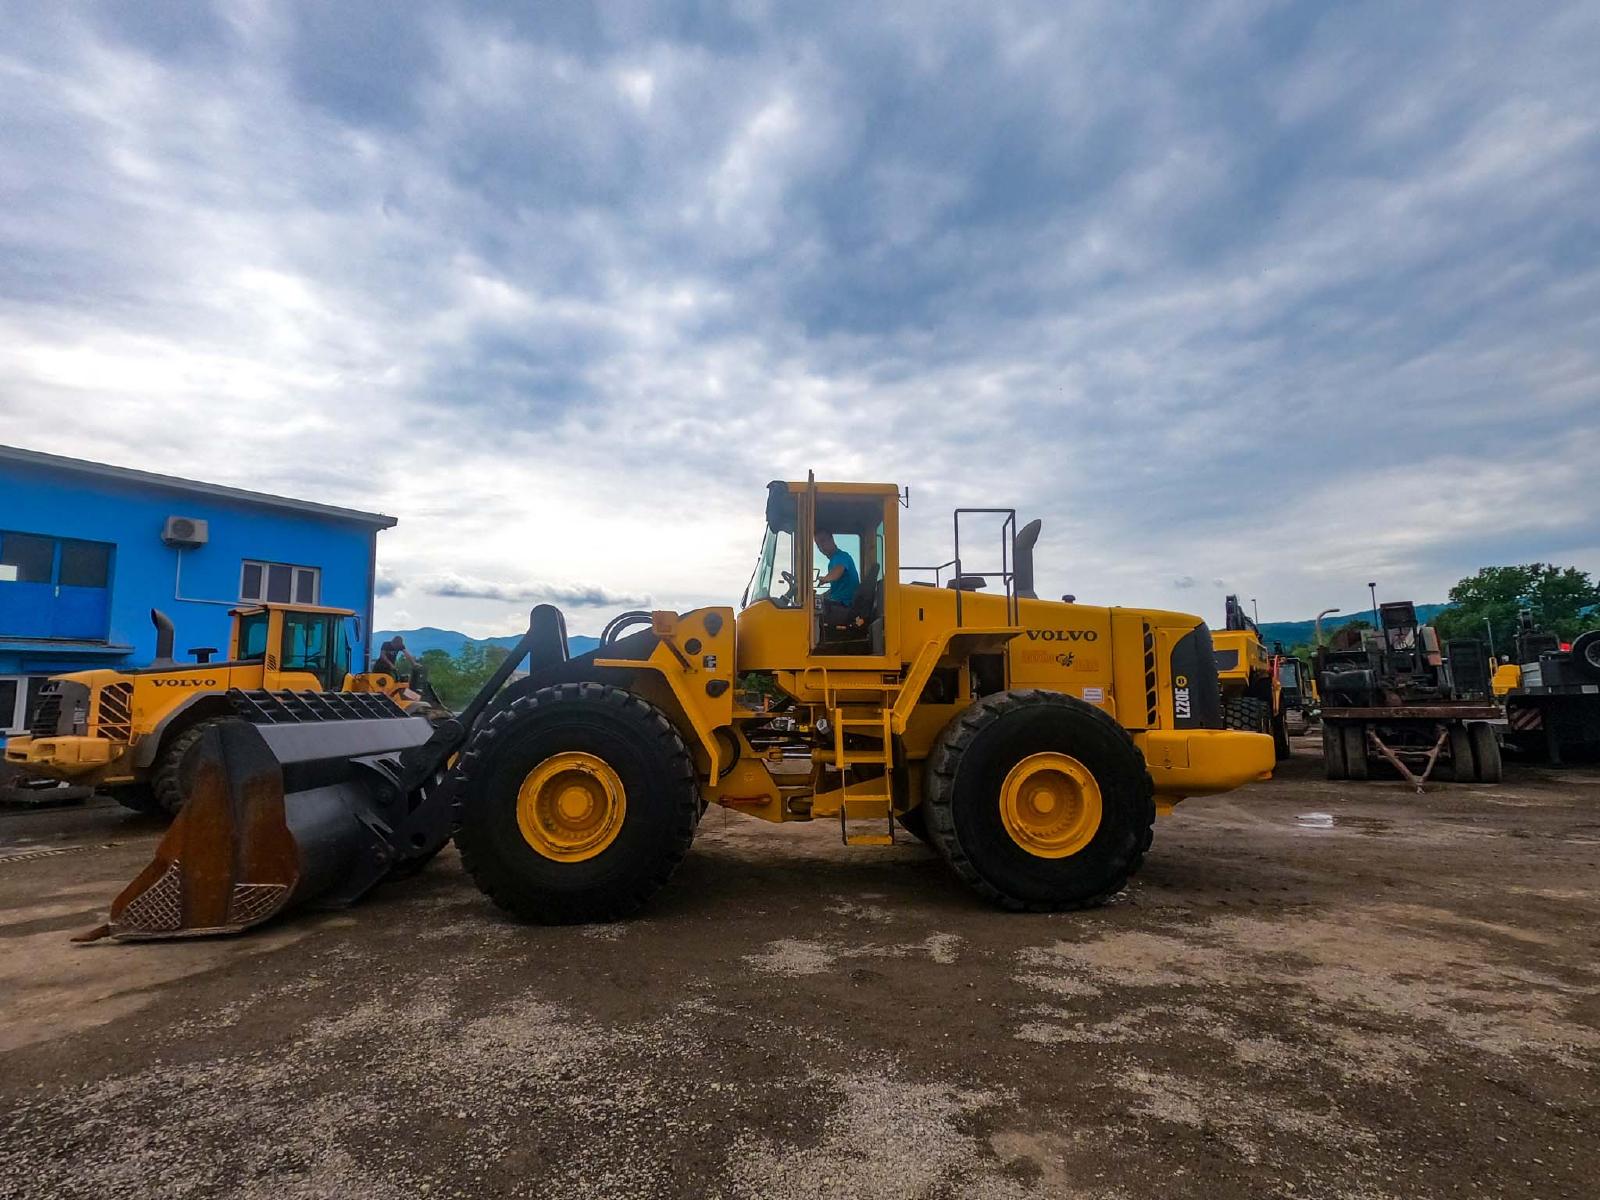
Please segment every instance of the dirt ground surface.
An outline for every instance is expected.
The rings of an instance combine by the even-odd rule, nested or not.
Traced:
[[[1091,913],[1020,917],[986,909],[921,845],[846,850],[832,826],[776,828],[714,809],[675,879],[642,918],[602,928],[526,928],[497,915],[447,852],[425,873],[341,913],[301,915],[244,937],[163,944],[70,944],[146,860],[160,827],[112,805],[0,815],[0,1197],[959,1197],[1595,1197],[1600,1179],[1600,772],[1513,769],[1502,787],[1441,785],[1421,798],[1392,783],[1324,783],[1308,742],[1272,783],[1185,805],[1161,823],[1145,871],[1115,903]]]

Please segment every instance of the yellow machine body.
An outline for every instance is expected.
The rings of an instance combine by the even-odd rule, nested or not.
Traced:
[[[569,656],[564,617],[548,604],[533,609],[527,634],[458,717],[435,726],[363,712],[348,726],[231,722],[196,728],[183,755],[176,821],[149,868],[114,902],[107,932],[126,938],[240,929],[300,900],[347,902],[394,871],[415,869],[452,835],[465,869],[494,902],[523,919],[557,923],[616,919],[634,911],[673,873],[710,803],[772,822],[836,820],[846,845],[891,845],[899,827],[934,846],[961,879],[1002,908],[1042,911],[1098,904],[1122,889],[1150,846],[1155,818],[1186,797],[1222,792],[1271,775],[1273,739],[1224,727],[1211,635],[1199,617],[1172,612],[1046,601],[1033,593],[1034,523],[1018,531],[1013,509],[957,510],[951,562],[917,569],[900,561],[900,492],[891,484],[769,483],[765,532],[753,577],[739,605],[619,614],[589,653]],[[284,687],[292,663],[268,650],[262,661],[177,668],[119,679],[129,724],[149,743],[172,711],[169,690]],[[74,752],[106,732],[108,684],[93,684]],[[962,515],[1001,526],[1000,545],[963,554]],[[101,779],[135,778],[134,768],[107,759]],[[328,776],[337,786],[291,787]],[[108,743],[142,745],[118,730]]]
[[[406,685],[387,674],[351,673],[354,613],[347,609],[304,605],[260,604],[232,610],[227,658],[213,662],[161,663],[137,670],[98,669],[55,676],[45,718],[35,720],[33,733],[11,737],[5,747],[5,762],[33,775],[112,788],[144,782],[160,758],[162,747],[199,721],[232,714],[225,697],[229,690],[382,692],[401,699]]]
[[[920,803],[923,766],[939,733],[979,696],[1000,689],[1037,689],[1067,694],[1105,711],[1127,730],[1149,766],[1159,812],[1187,797],[1222,792],[1270,775],[1275,758],[1269,738],[1199,725],[1204,689],[1216,687],[1211,644],[1199,617],[1174,612],[1093,606],[901,580],[898,489],[893,484],[785,484],[795,505],[795,528],[787,537],[769,528],[755,577],[740,610],[722,607],[653,614],[653,631],[661,640],[645,662],[596,658],[608,678],[668,712],[694,755],[707,801],[774,822],[830,817],[847,824],[905,814]],[[811,547],[818,527],[850,541],[862,586],[880,589],[872,626],[847,649],[830,643],[823,630]],[[749,733],[772,722],[776,700],[787,698],[794,734],[823,743],[804,760],[753,744]],[[870,844],[890,839],[870,834],[846,839]],[[1182,667],[1185,640],[1195,667]],[[785,572],[793,588],[778,585]]]

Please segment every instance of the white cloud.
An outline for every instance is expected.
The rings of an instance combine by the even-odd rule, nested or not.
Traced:
[[[1600,24],[1583,4],[1495,18],[1339,11],[1280,37],[1246,4],[1160,17],[1121,5],[998,4],[981,11],[759,10],[688,33],[667,15],[617,12],[590,30],[436,1],[397,16],[386,6],[228,6],[218,23],[62,5],[28,10],[0,60],[0,202],[0,417],[33,447],[394,513],[402,523],[382,536],[380,617],[507,633],[539,595],[578,605],[572,631],[594,632],[611,604],[732,602],[749,572],[769,477],[886,476],[911,487],[906,557],[942,560],[955,503],[1010,503],[1047,521],[1039,553],[1040,593],[1195,608],[1218,620],[1224,587],[1259,597],[1263,615],[1298,617],[1353,597],[1373,570],[1425,601],[1477,566],[1600,545],[1600,499],[1588,482],[1600,420],[1600,268],[1591,199],[1600,192]]]

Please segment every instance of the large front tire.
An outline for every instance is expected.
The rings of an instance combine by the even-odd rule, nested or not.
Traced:
[[[925,773],[925,807],[930,840],[962,880],[991,902],[1011,910],[1048,911],[1094,906],[1114,895],[1137,870],[1152,840],[1154,816],[1153,785],[1140,753],[1125,730],[1102,711],[1075,698],[1048,691],[1020,690],[986,695],[954,719],[935,742]]]
[[[143,811],[175,817],[183,807],[185,800],[181,767],[187,755],[197,745],[208,730],[222,723],[226,718],[208,718],[197,722],[181,730],[159,749],[149,775],[149,788],[154,804]]]
[[[700,813],[700,798],[691,756],[675,728],[657,708],[635,695],[607,685],[584,681],[547,687],[515,700],[475,734],[461,757],[461,804],[456,839],[464,866],[482,891],[503,909],[520,919],[549,924],[612,921],[637,911],[669,878],[690,847]]]

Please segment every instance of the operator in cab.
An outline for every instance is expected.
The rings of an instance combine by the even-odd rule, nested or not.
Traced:
[[[859,585],[859,574],[855,563],[849,554],[838,547],[832,533],[824,530],[818,530],[815,535],[816,548],[827,558],[828,570],[817,579],[817,586],[820,590],[826,584],[827,590],[823,598],[825,606],[837,605],[847,609],[854,601]]]

